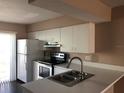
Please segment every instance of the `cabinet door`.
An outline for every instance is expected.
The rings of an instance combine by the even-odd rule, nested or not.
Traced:
[[[61,28],[61,45],[62,43],[61,51],[66,52],[72,52],[72,26],[69,27]]]
[[[38,32],[34,32],[28,33],[28,38],[31,39],[37,39],[41,40],[46,41],[46,31],[36,31]]]
[[[41,31],[37,32],[37,39],[41,40],[46,41],[46,31]]]
[[[94,31],[93,27],[92,30],[90,25],[92,24],[87,23],[89,24],[85,24],[74,26],[73,27],[73,52],[84,53],[90,53],[94,52],[94,50],[93,46],[94,47],[93,43],[94,44],[93,40],[96,39],[93,37],[94,33],[93,35]],[[93,48],[93,50],[91,49],[92,48]]]
[[[60,29],[58,27],[57,29],[53,29],[49,30],[46,31],[46,40],[49,42],[60,42]]]

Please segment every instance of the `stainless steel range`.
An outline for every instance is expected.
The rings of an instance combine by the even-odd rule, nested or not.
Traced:
[[[64,63],[68,62],[69,56],[69,54],[62,52],[55,52],[50,54],[50,59],[44,59],[37,61],[35,61],[34,68],[35,69],[34,72],[34,80],[41,79],[54,75],[54,67],[55,65]]]

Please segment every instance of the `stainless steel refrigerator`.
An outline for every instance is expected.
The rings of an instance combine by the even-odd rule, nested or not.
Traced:
[[[20,39],[18,40],[17,41],[17,79],[18,79],[24,82],[28,82],[33,80],[33,60],[37,60],[42,59],[43,55],[43,47],[44,43],[39,40],[24,39]]]

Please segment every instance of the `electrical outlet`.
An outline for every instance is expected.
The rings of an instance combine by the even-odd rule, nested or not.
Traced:
[[[85,55],[85,60],[88,61],[92,61],[92,55],[87,55],[86,57]]]

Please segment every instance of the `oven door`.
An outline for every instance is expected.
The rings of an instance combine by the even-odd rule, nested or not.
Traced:
[[[40,64],[38,68],[39,69],[38,72],[38,79],[42,79],[47,77],[52,76],[52,66],[43,64]]]

